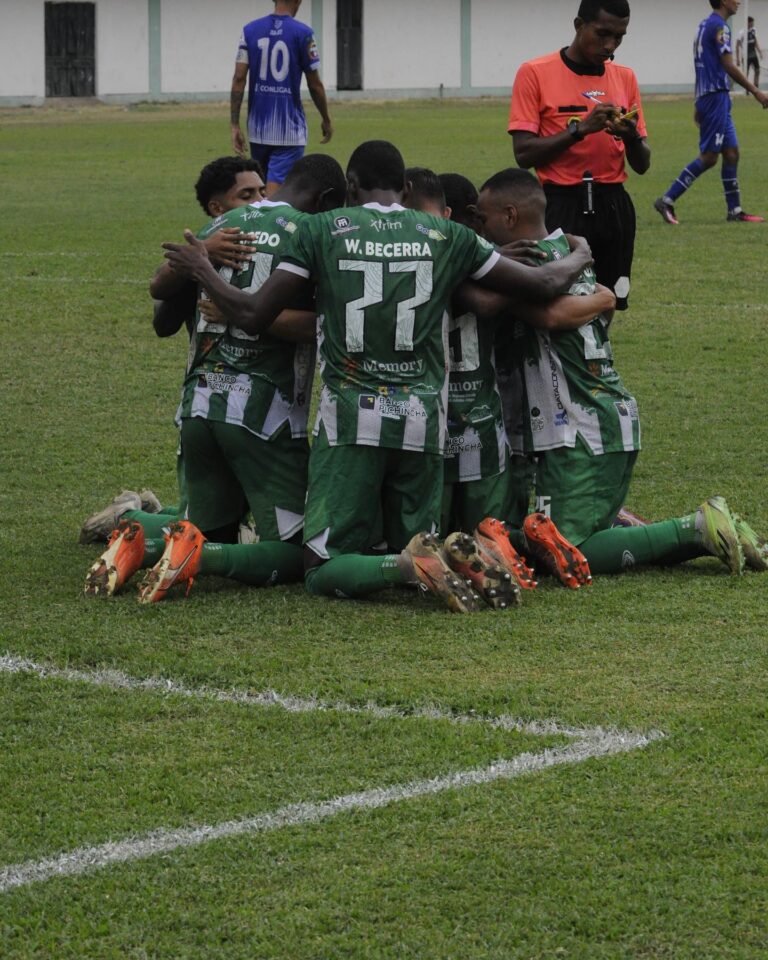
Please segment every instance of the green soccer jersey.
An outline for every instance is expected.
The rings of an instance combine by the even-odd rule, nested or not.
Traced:
[[[486,321],[480,323],[474,314],[468,313],[449,321],[449,354],[448,435],[445,456],[445,481],[450,483],[472,481],[494,477],[506,469],[507,442],[497,382],[494,355],[494,323]]]
[[[550,333],[526,327],[517,342],[521,355],[519,360],[523,391],[517,422],[510,431],[510,439],[514,453],[540,452],[560,447],[574,447],[579,436],[593,455],[640,450],[640,427],[636,400],[626,389],[613,365],[613,357],[608,335],[609,322],[601,314],[580,329]],[[562,232],[558,230],[538,244],[550,261],[568,256],[570,246]],[[569,292],[574,295],[588,295],[595,291],[595,276],[590,267],[574,283]]]
[[[208,322],[198,314],[179,413],[182,418],[197,417],[241,426],[263,439],[271,439],[287,422],[293,437],[306,437],[315,359],[315,345],[290,343],[267,332],[251,335],[231,325]],[[224,227],[236,227],[257,235],[250,244],[257,248],[238,270],[228,267],[217,268],[221,277],[248,293],[258,290],[277,266],[290,238],[305,215],[283,202],[262,201],[258,204],[236,208],[208,223],[197,236],[203,240]]]
[[[331,445],[366,445],[420,452],[443,453],[446,427],[447,363],[447,308],[453,288],[468,275],[480,280],[499,259],[492,247],[466,227],[395,204],[387,207],[372,203],[313,216],[303,221],[279,267],[315,280],[317,288],[320,364],[322,387],[316,430],[322,425]]]

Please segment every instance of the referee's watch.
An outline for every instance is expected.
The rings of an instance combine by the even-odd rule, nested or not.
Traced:
[[[580,130],[580,121],[573,117],[568,123],[566,128],[575,142],[580,142],[585,138],[585,134]]]

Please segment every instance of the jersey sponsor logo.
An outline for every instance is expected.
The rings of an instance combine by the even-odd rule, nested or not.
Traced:
[[[427,417],[427,412],[422,408],[411,406],[409,400],[378,394],[360,394],[358,404],[361,410],[375,411],[381,418],[400,420],[404,418]]]
[[[297,225],[293,222],[289,221],[282,217],[276,219],[276,223],[284,229],[287,233],[291,234],[295,233],[297,229]]]
[[[403,226],[401,221],[379,219],[371,221],[370,227],[379,232],[391,230],[401,230]]]
[[[256,208],[243,208],[239,218],[245,221],[254,220],[263,218],[264,214]],[[217,219],[224,219],[222,217]]]
[[[244,382],[235,375],[229,374],[208,372],[200,375],[198,382],[200,387],[206,387],[214,392],[219,393],[225,392],[239,394],[246,396],[250,396],[251,392],[251,386],[250,382]]]
[[[622,569],[627,570],[634,569],[636,565],[636,561],[634,556],[629,550],[625,550],[622,555],[621,564]]]
[[[567,426],[569,423],[568,414],[564,410],[557,413],[554,419],[554,424],[558,427]]]
[[[429,228],[422,224],[416,223],[416,230],[425,235],[430,239],[440,242],[440,241],[444,241],[448,238],[435,228]]]
[[[592,101],[597,103],[601,103],[599,97],[605,96],[607,92],[597,89],[586,91],[582,91],[582,96]]]
[[[381,362],[373,360],[364,360],[360,363],[356,364],[357,368],[369,373],[397,373],[415,375],[421,375],[424,371],[424,361],[420,359],[409,361]]]
[[[331,232],[331,236],[339,236],[359,230],[361,226],[353,224],[349,217],[341,216],[334,219],[335,230]],[[348,247],[348,252],[356,252],[351,250]]]
[[[455,457],[465,453],[482,451],[483,445],[478,435],[473,431],[472,439],[468,441],[464,434],[448,437],[444,455],[447,457]]]
[[[476,393],[483,387],[484,381],[482,380],[471,380],[457,381],[451,380],[449,383],[449,393]]]

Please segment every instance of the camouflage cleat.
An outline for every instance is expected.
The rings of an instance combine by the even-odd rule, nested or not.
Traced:
[[[422,591],[434,593],[455,613],[471,613],[477,609],[477,597],[466,580],[457,576],[447,563],[438,536],[424,532],[413,537],[400,555],[400,564],[406,576],[416,581]]]
[[[80,530],[79,541],[82,544],[107,541],[112,531],[116,529],[122,516],[126,511],[133,510],[138,511],[142,509],[141,495],[133,491],[124,490],[118,495],[102,510],[90,516],[84,523]]]
[[[537,585],[533,570],[525,563],[525,558],[520,556],[509,540],[509,529],[506,523],[489,516],[480,522],[473,535],[481,554],[487,562],[493,562],[510,572],[521,589],[535,589]]]
[[[146,513],[156,514],[162,512],[162,505],[159,499],[151,489],[146,488],[141,490],[139,494],[141,502],[141,510]]]
[[[696,528],[700,534],[703,547],[727,566],[732,575],[741,576],[744,571],[745,556],[734,519],[724,498],[719,495],[710,498],[699,507],[696,514]]]
[[[523,524],[523,531],[534,559],[542,564],[569,589],[576,589],[591,584],[592,579],[587,560],[578,548],[565,539],[550,519],[542,513],[533,513],[526,517]]]
[[[111,535],[106,550],[90,569],[85,580],[84,593],[89,596],[112,596],[141,568],[144,556],[145,540],[143,529],[137,521],[122,520]]]
[[[732,513],[733,521],[736,526],[736,530],[744,555],[744,562],[750,569],[759,571],[764,574],[768,567],[768,542],[755,532],[749,524],[736,513]]]
[[[162,557],[146,575],[139,586],[139,602],[145,604],[156,602],[163,599],[169,590],[176,584],[187,584],[186,596],[188,596],[201,565],[202,549],[206,539],[200,531],[190,521],[177,521],[170,524],[165,539],[166,545]]]
[[[731,512],[734,522],[739,542],[742,548],[746,565],[755,571],[764,572],[768,571],[768,542],[760,536],[738,514]]]
[[[522,602],[520,588],[510,572],[493,561],[489,562],[483,557],[477,544],[473,537],[465,533],[453,533],[447,537],[443,545],[443,551],[451,568],[469,582],[492,609],[502,610]]]

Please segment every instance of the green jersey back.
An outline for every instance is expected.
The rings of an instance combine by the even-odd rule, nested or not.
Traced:
[[[317,285],[320,368],[323,385],[316,429],[323,425],[330,445],[365,445],[442,454],[446,427],[447,363],[447,308],[453,288],[468,275],[480,280],[499,259],[492,247],[464,226],[397,205],[368,204],[313,216],[303,221],[279,267],[314,279]]]
[[[265,332],[251,336],[235,326],[208,322],[198,313],[180,409],[180,417],[198,417],[242,426],[263,439],[272,438],[287,422],[293,437],[306,437],[315,359],[315,344],[294,344]],[[248,242],[257,249],[239,269],[217,267],[220,276],[247,293],[258,290],[277,266],[290,238],[305,215],[287,204],[264,201],[255,205],[236,208],[210,222],[197,235],[202,240],[225,227],[236,227],[256,235],[256,239]]]
[[[496,476],[506,469],[507,445],[494,359],[494,322],[479,321],[474,314],[468,313],[458,317],[451,317],[449,324],[449,353],[450,363],[448,405],[448,436],[445,454],[445,481],[450,483],[473,481]]]
[[[528,453],[575,446],[577,437],[581,437],[590,453],[595,454],[640,450],[640,427],[636,400],[626,389],[614,367],[612,351],[608,336],[609,321],[599,314],[593,321],[575,330],[548,333],[527,328],[521,342],[523,354],[521,359],[524,399],[519,427],[510,431],[513,450]],[[538,244],[550,261],[568,256],[569,244],[559,229]],[[569,292],[574,295],[587,295],[595,292],[595,273],[589,268],[574,283]]]

